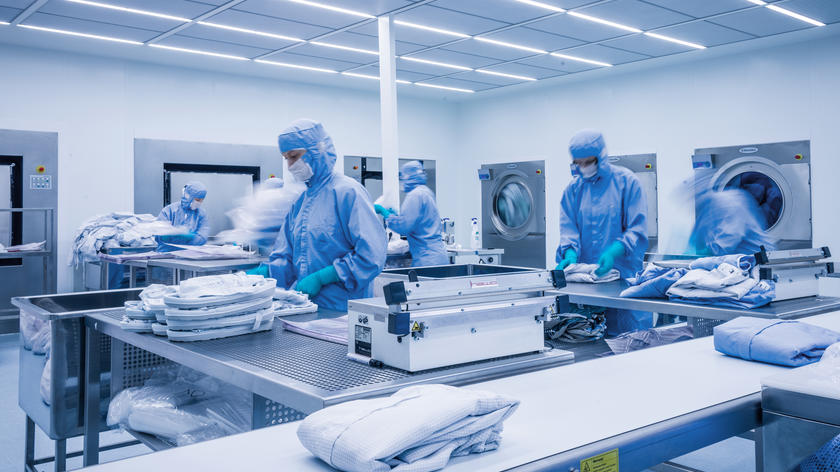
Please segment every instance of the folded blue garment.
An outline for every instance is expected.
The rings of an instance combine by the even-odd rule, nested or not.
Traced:
[[[694,260],[689,266],[690,269],[698,269],[713,270],[721,264],[726,263],[745,271],[751,270],[756,264],[756,260],[753,255],[739,254],[734,254],[732,255],[717,256],[709,257],[705,257]]]
[[[619,296],[627,298],[667,298],[666,293],[671,286],[684,275],[688,272],[688,269],[682,268],[665,268],[656,266],[651,264],[643,271],[638,274],[636,278],[627,280],[632,285],[622,291]]]
[[[775,284],[770,281],[761,281],[748,292],[740,298],[723,297],[717,298],[688,298],[676,296],[668,297],[672,300],[703,305],[708,305],[746,309],[758,308],[768,304],[775,299]]]
[[[797,367],[818,361],[827,347],[840,340],[840,333],[816,326],[796,321],[771,320],[749,317],[740,317],[715,327],[714,328],[714,345],[716,350],[725,354],[743,359],[793,367]]]

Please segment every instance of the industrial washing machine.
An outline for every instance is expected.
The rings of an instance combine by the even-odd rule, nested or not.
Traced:
[[[478,172],[482,190],[482,231],[483,247],[504,249],[504,260],[506,265],[537,268],[546,268],[546,235],[545,161],[533,161],[482,165]]]
[[[777,240],[777,249],[799,249],[812,247],[812,236],[810,162],[810,140],[788,142],[696,149],[691,159],[697,180],[708,184],[713,190],[734,189],[743,189],[754,197],[765,220],[765,227],[769,236]]]
[[[608,159],[611,164],[624,167],[634,172],[639,180],[647,201],[647,234],[649,241],[649,245],[646,252],[649,254],[656,254],[658,250],[658,210],[657,187],[657,175],[656,154],[645,154],[609,156]]]

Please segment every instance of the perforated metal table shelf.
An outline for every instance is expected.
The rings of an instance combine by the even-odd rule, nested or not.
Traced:
[[[186,343],[174,343],[162,337],[125,331],[119,325],[122,309],[89,316],[86,320],[86,343],[96,343],[99,337],[104,335],[242,388],[270,402],[277,402],[281,411],[293,421],[299,419],[300,414],[307,414],[331,405],[355,399],[386,395],[406,386],[423,383],[443,383],[453,385],[463,385],[571,363],[574,359],[572,352],[555,349],[544,352],[501,358],[421,372],[414,374],[390,368],[376,368],[348,360],[346,346],[311,338],[283,330],[279,323],[270,331],[223,339]],[[86,380],[89,388],[96,388],[98,380],[96,369],[98,352],[86,350]],[[98,463],[98,436],[85,434],[85,465]],[[316,314],[287,317],[299,321],[340,316],[344,314],[323,309]],[[99,419],[96,415],[86,415],[85,431],[96,431]],[[264,421],[268,424],[283,422],[281,417],[278,421]],[[266,409],[267,414],[277,414],[275,410]]]

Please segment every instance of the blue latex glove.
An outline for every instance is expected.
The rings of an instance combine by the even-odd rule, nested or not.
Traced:
[[[615,259],[625,254],[624,246],[616,240],[603,252],[598,261],[599,267],[595,270],[595,275],[599,277],[606,275],[609,271],[613,269],[615,264]]]
[[[319,293],[324,285],[338,282],[340,280],[334,265],[330,265],[305,277],[296,283],[296,290],[297,290],[313,297]]]
[[[396,213],[394,211],[390,209],[386,209],[386,208],[378,204],[377,203],[374,207],[376,212],[377,213],[381,215],[386,219],[394,213]]]
[[[556,266],[556,270],[563,270],[568,266],[577,263],[578,256],[575,250],[571,249],[567,249],[565,253],[564,252],[564,257],[562,261]]]
[[[247,270],[245,274],[252,275],[260,275],[267,278],[270,276],[269,267],[265,264],[261,264],[254,268]]]

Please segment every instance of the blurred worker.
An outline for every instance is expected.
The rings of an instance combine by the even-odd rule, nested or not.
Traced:
[[[296,289],[309,295],[320,307],[346,311],[348,300],[373,296],[371,282],[383,269],[386,257],[386,237],[367,192],[357,181],[333,171],[336,155],[332,140],[320,123],[305,118],[294,122],[279,135],[278,141],[280,150],[287,162],[289,171],[298,181],[305,182],[307,189],[299,198],[286,218],[267,266],[261,266],[251,272],[267,274],[276,279],[278,286],[289,288],[294,284]]]
[[[646,231],[646,199],[639,181],[631,171],[623,167],[613,166],[608,162],[605,142],[601,133],[593,130],[581,130],[570,140],[569,149],[573,161],[572,168],[573,179],[563,193],[560,215],[560,243],[556,254],[557,268],[562,269],[574,263],[598,264],[596,275],[604,275],[614,268],[618,270],[622,278],[632,277],[642,269],[643,258],[648,246]],[[652,313],[623,310],[607,310],[607,332],[612,335],[630,331],[652,328]]]
[[[208,224],[206,211],[201,206],[207,194],[207,190],[204,184],[198,181],[190,181],[184,186],[180,202],[175,202],[163,208],[158,216],[159,220],[166,221],[176,227],[185,229],[185,234],[159,236],[155,239],[159,243],[158,251],[163,252],[175,250],[176,249],[168,244],[195,245],[204,245],[208,238],[210,229]]]
[[[762,246],[768,250],[775,250],[775,242],[765,231],[764,215],[752,195],[743,190],[732,189],[716,191],[711,189],[705,189],[696,193],[695,222],[691,234],[689,252],[702,255],[753,254],[760,251]]]
[[[399,214],[380,205],[375,205],[376,212],[382,215],[389,228],[407,237],[412,258],[412,266],[422,266],[443,265],[448,263],[448,257],[441,236],[441,222],[434,195],[426,185],[427,181],[426,174],[421,163],[417,161],[410,161],[402,166],[399,175],[401,189],[406,195]]]

